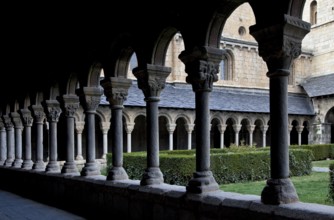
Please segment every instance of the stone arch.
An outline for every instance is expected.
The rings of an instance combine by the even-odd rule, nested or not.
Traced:
[[[164,66],[165,65],[166,57],[167,50],[170,43],[172,39],[178,32],[178,30],[177,29],[173,27],[170,27],[163,30],[158,37],[155,47],[153,49],[153,54],[152,58],[153,60],[153,64],[158,65]]]
[[[102,64],[99,62],[94,62],[91,66],[88,73],[87,80],[87,87],[100,87],[101,89],[100,83],[102,67]]]
[[[326,128],[325,133],[329,135],[330,137],[328,138],[330,142],[330,143],[334,143],[334,107],[333,107],[327,111],[325,118],[325,121],[326,125],[325,123]]]
[[[70,95],[68,94],[75,95],[76,93],[78,88],[80,87],[78,78],[76,73],[74,72],[72,73],[71,73],[69,78],[67,82],[66,93],[66,94]]]
[[[194,122],[195,121],[191,121],[193,120],[187,115],[183,113],[181,113],[177,115],[174,120],[175,120],[175,124],[176,122],[179,118],[183,118],[185,120],[186,124],[193,124]]]

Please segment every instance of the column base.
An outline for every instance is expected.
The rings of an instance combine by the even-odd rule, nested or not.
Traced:
[[[58,163],[59,162],[53,161],[51,161],[47,164],[45,172],[46,171],[48,173],[60,173],[60,167]]]
[[[45,163],[42,161],[36,161],[32,168],[34,171],[45,171]]]
[[[292,203],[300,201],[299,200],[299,199],[294,186],[290,179],[291,178],[285,178],[283,179],[271,179],[267,180],[267,184],[263,190],[261,194],[261,199],[262,203],[267,204],[275,205]]]
[[[109,169],[108,173],[107,180],[124,180],[128,179],[128,176],[124,168],[122,167],[111,167],[113,168]]]
[[[69,174],[80,175],[79,171],[78,170],[77,166],[75,162],[65,162],[61,170],[61,173],[64,174]]]
[[[140,185],[145,186],[145,185],[149,185],[160,184],[164,182],[163,175],[159,168],[151,168],[153,167],[145,169],[145,171],[142,177],[142,179],[140,183]]]
[[[24,169],[28,170],[32,169],[33,163],[33,161],[31,160],[24,160],[22,165],[22,169]]]
[[[21,168],[23,163],[23,160],[21,159],[15,159],[12,165],[13,167],[17,168]]]
[[[5,160],[0,160],[0,166],[5,166]]]
[[[81,176],[86,176],[101,175],[100,170],[96,162],[88,162],[90,163],[85,163],[85,165],[82,169],[81,172]]]
[[[202,172],[196,172],[193,174],[193,178],[191,179],[186,187],[187,192],[190,193],[203,193],[208,192],[215,191],[219,189],[219,186],[215,180],[211,171],[204,171]]]
[[[8,159],[6,160],[4,165],[7,167],[11,167],[13,165],[14,159]]]
[[[76,160],[83,160],[83,156],[81,155],[77,155],[76,158]]]

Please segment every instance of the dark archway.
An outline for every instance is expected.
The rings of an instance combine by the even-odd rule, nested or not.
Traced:
[[[167,125],[168,121],[166,117],[164,116],[160,116],[159,119],[159,149],[162,150],[168,150],[169,148],[169,133],[167,129]]]
[[[210,139],[210,148],[220,148],[220,133],[218,127],[218,126],[220,123],[221,122],[217,119],[213,119],[211,122]]]
[[[140,115],[136,117],[134,122],[135,122],[134,128],[132,134],[132,141],[133,145],[132,148],[132,152],[141,151],[146,151],[147,147],[147,141],[146,122],[146,118],[144,115]]]
[[[173,148],[174,150],[183,149],[187,149],[187,140],[188,134],[185,128],[185,126],[186,122],[184,118],[178,118],[176,121],[176,127],[173,136]]]

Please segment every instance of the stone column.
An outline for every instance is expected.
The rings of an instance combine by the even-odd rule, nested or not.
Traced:
[[[106,155],[108,152],[108,132],[110,128],[110,122],[101,122],[100,125],[100,129],[102,130],[103,136],[103,150],[102,159],[106,159]]]
[[[11,119],[8,115],[4,115],[3,118],[6,127],[7,135],[7,158],[5,162],[5,166],[10,167],[13,165],[14,159],[14,146],[15,142],[14,137],[14,125]]]
[[[263,137],[262,135],[262,147],[266,147],[266,133],[268,129],[269,126],[268,125],[264,125],[260,128],[262,132]]]
[[[128,179],[128,176],[126,172],[123,167],[123,124],[122,120],[123,112],[123,102],[126,100],[130,86],[131,86],[132,80],[124,78],[111,77],[102,81],[101,84],[103,86],[105,95],[106,95],[108,101],[109,101],[112,112],[112,136],[112,166],[108,172],[107,180],[121,180]]]
[[[33,118],[31,113],[30,110],[26,109],[22,109],[20,110],[24,127],[25,137],[25,145],[24,147],[25,151],[24,158],[22,166],[22,168],[28,170],[32,169],[33,164],[32,157],[31,138],[31,129],[33,122]]]
[[[21,168],[22,166],[23,161],[22,158],[22,135],[23,127],[20,114],[17,112],[12,112],[10,115],[14,124],[15,136],[15,159],[13,165],[13,167],[17,168]]]
[[[220,131],[220,147],[221,149],[224,148],[224,133],[226,129],[226,125],[220,124],[218,126],[219,133]]]
[[[32,106],[33,112],[33,114],[35,118],[36,130],[36,137],[37,135],[36,142],[36,160],[32,168],[33,170],[38,171],[45,171],[45,164],[43,160],[43,125],[46,115],[45,115],[43,107],[40,105],[34,105]]]
[[[6,130],[5,126],[4,121],[1,117],[0,120],[0,166],[4,166],[7,158],[7,149]]]
[[[132,143],[131,139],[132,139],[131,135],[134,128],[134,125],[136,124],[132,123],[127,123],[125,128],[127,135],[127,151],[128,153],[131,152],[132,145],[131,141]]]
[[[162,66],[154,65],[147,64],[147,69],[139,69],[137,68],[133,70],[133,73],[138,80],[138,87],[143,91],[145,98],[146,104],[147,126],[147,145],[147,167],[141,181],[141,185],[147,185],[158,184],[163,183],[163,176],[160,170],[159,165],[159,135],[158,112],[158,103],[160,100],[160,94],[163,89],[165,85],[166,79],[171,72],[171,68]]]
[[[77,151],[76,160],[83,160],[82,151],[82,133],[84,128],[84,124],[86,123],[82,122],[75,122],[75,130],[77,134]]]
[[[202,193],[220,189],[210,170],[210,120],[209,97],[213,87],[213,82],[218,81],[219,65],[223,55],[223,51],[219,49],[210,47],[199,47],[191,51],[185,50],[179,56],[180,60],[185,64],[185,71],[188,75],[186,78],[187,83],[191,84],[195,95],[196,126],[196,171],[186,187],[187,192],[192,193]]]
[[[60,172],[66,175],[80,175],[76,164],[74,159],[75,137],[74,132],[75,120],[74,115],[77,110],[79,107],[79,97],[75,95],[67,94],[69,95],[63,95],[64,109],[64,111],[66,118],[66,160]]]
[[[239,133],[241,129],[242,126],[239,124],[235,124],[234,126],[233,124],[233,128],[235,132],[235,145],[238,146],[239,146]]]
[[[188,144],[187,149],[190,150],[191,150],[192,146],[192,132],[195,126],[195,124],[185,124],[185,128],[187,132],[188,136],[188,142],[187,142]]]
[[[249,146],[253,146],[253,134],[255,127],[255,125],[249,125],[248,124],[247,129],[249,133]]]
[[[301,135],[304,128],[304,126],[300,126],[300,125],[296,127],[298,134],[298,144],[300,147],[301,143]]]
[[[288,131],[288,142],[287,140],[289,147],[291,144],[291,132],[293,128],[293,126],[292,125],[288,125],[288,129],[287,127]]]
[[[263,203],[276,205],[297,202],[299,199],[293,184],[289,177],[289,151],[288,134],[287,130],[288,126],[288,92],[287,88],[288,84],[288,77],[290,73],[290,68],[292,61],[300,55],[301,51],[301,43],[303,38],[310,31],[310,24],[299,19],[288,15],[284,15],[283,20],[275,25],[269,27],[257,26],[255,25],[250,27],[250,31],[259,44],[259,54],[267,64],[268,70],[267,76],[269,77],[270,99],[271,142],[270,153],[271,162],[270,166],[271,176],[261,194],[261,199]]]
[[[167,125],[167,129],[169,133],[169,150],[173,150],[173,134],[175,130],[176,126],[176,124],[172,124],[168,123]]]
[[[99,166],[96,161],[96,157],[95,128],[95,119],[96,109],[98,108],[100,101],[101,96],[103,93],[102,89],[99,87],[84,87],[84,91],[86,104],[86,109],[85,109],[87,125],[87,131],[86,138],[87,136],[86,157],[86,162],[82,170],[81,171],[81,175],[84,176],[100,175],[100,170]]]
[[[50,151],[49,156],[49,161],[46,167],[46,172],[51,173],[60,173],[60,167],[58,162],[58,158],[57,135],[57,125],[60,115],[62,111],[59,102],[56,100],[46,100],[46,106],[48,114],[47,116],[49,124],[49,140],[50,148],[49,146]]]

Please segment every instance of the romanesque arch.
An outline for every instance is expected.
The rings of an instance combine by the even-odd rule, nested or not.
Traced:
[[[330,140],[330,143],[334,143],[334,107],[332,107],[326,114],[325,119],[325,123],[327,123],[326,129],[327,127],[327,134],[331,137],[327,138]]]

